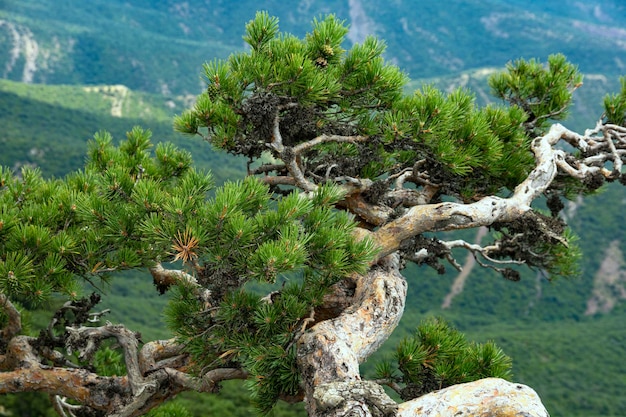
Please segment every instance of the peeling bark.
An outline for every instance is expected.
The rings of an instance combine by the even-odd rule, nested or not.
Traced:
[[[446,309],[451,306],[453,298],[462,293],[464,286],[466,280],[473,268],[476,262],[473,253],[468,253],[466,260],[459,275],[455,279],[449,292],[445,297],[441,305],[441,309]],[[488,228],[482,227],[478,229],[478,231],[475,240],[475,244],[479,245],[481,240],[487,233]]]
[[[82,408],[98,411],[110,416],[129,417],[141,416],[183,390],[193,390],[201,392],[215,392],[219,382],[231,379],[247,379],[247,372],[240,369],[221,368],[210,371],[201,378],[191,376],[188,372],[190,366],[188,356],[180,354],[181,348],[174,340],[150,342],[137,353],[137,340],[134,334],[122,326],[108,325],[100,327],[84,327],[68,329],[72,336],[68,338],[68,347],[79,352],[79,356],[86,359],[98,349],[101,341],[114,336],[124,350],[128,376],[121,377],[104,377],[83,368],[66,368],[44,364],[37,349],[39,344],[36,338],[24,336],[13,337],[7,346],[5,354],[0,359],[0,394],[35,391],[44,392],[57,397],[57,408],[74,410]],[[79,406],[67,404],[62,396],[82,404]]]
[[[39,391],[71,398],[79,402],[83,405],[95,409],[105,409],[112,408],[122,403],[119,393],[124,394],[127,387],[126,378],[104,378],[83,369],[70,370],[63,368],[54,368],[46,369],[38,367],[35,367],[0,373],[0,394],[34,391]]]
[[[298,363],[303,379],[308,412],[312,416],[338,416],[349,415],[355,410],[361,410],[358,415],[377,415],[372,413],[370,405],[388,403],[387,399],[382,400],[382,394],[360,379],[359,364],[378,349],[396,327],[404,310],[406,295],[406,283],[399,271],[398,259],[395,254],[384,259],[358,281],[354,304],[336,318],[319,323],[314,326],[302,336],[298,342]],[[347,396],[344,402],[337,403],[338,393],[361,392],[363,396]]]
[[[106,409],[113,409],[123,404],[123,397],[129,393],[127,378],[115,377],[103,377],[83,369],[70,369],[58,367],[52,367],[41,364],[38,357],[33,350],[32,345],[36,339],[25,336],[17,336],[12,339],[7,348],[6,359],[2,364],[0,375],[0,394],[33,391],[39,391],[71,398],[90,408],[101,410]]]

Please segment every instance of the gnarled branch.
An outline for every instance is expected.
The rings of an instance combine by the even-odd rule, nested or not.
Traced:
[[[559,124],[554,124],[546,135],[536,138],[531,145],[536,158],[536,166],[524,181],[516,187],[512,196],[508,198],[489,196],[471,204],[467,204],[448,202],[414,206],[402,216],[384,225],[371,234],[381,249],[379,257],[383,257],[398,250],[404,240],[428,231],[446,231],[487,226],[497,222],[508,222],[521,217],[531,209],[532,202],[550,187],[560,168],[565,168],[565,152],[553,146],[562,138],[571,144],[575,143],[579,148],[587,148],[588,144],[597,141],[597,137],[587,138],[569,130]],[[574,175],[578,178],[586,177],[595,171],[590,168],[586,170],[579,168],[578,173],[566,168],[564,173]]]

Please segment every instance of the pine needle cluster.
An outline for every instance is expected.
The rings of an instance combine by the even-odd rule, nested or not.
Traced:
[[[97,280],[106,280],[113,271],[150,266],[161,256],[162,249],[147,240],[142,226],[152,218],[163,214],[166,209],[181,203],[185,210],[193,209],[193,203],[202,204],[212,184],[210,175],[198,172],[191,167],[191,158],[188,152],[182,151],[169,144],[158,144],[153,156],[151,150],[150,131],[134,128],[119,146],[115,146],[111,136],[105,132],[98,132],[90,143],[87,163],[84,170],[73,172],[63,179],[44,179],[37,169],[23,168],[18,176],[2,167],[0,174],[0,291],[15,299],[38,303],[46,300],[54,293],[60,293],[76,299],[82,290],[77,276],[95,284]]]
[[[228,60],[208,62],[203,68],[208,90],[199,96],[195,106],[175,119],[175,127],[183,133],[201,134],[214,145],[233,153],[258,159],[265,150],[272,134],[275,117],[279,113],[288,120],[282,133],[286,145],[300,143],[322,133],[351,134],[358,131],[358,125],[366,121],[372,111],[387,108],[400,96],[407,77],[396,67],[385,63],[382,56],[386,45],[372,37],[346,52],[341,46],[348,31],[344,23],[331,14],[322,20],[314,19],[312,31],[302,40],[292,35],[279,32],[277,19],[260,11],[247,26],[244,39],[250,47],[250,51],[233,54]]]
[[[582,76],[575,65],[569,63],[564,55],[556,54],[548,57],[547,66],[534,59],[528,60],[520,59],[507,64],[507,70],[491,77],[489,83],[494,95],[523,110],[527,117],[525,125],[531,131],[544,129],[550,120],[561,120],[567,117],[568,112],[572,99],[573,92],[582,85]]]
[[[620,79],[621,87],[620,92],[616,94],[607,94],[604,99],[605,118],[607,123],[615,124],[621,126],[626,125],[626,77],[621,77]]]
[[[534,161],[529,142],[550,118],[556,120],[565,117],[574,91],[581,83],[582,77],[563,55],[551,55],[546,66],[535,60],[519,60],[509,64],[507,70],[493,76],[489,81],[494,94],[510,105],[475,108],[473,95],[461,88],[447,95],[427,85],[413,94],[405,94],[406,75],[383,59],[385,44],[372,36],[346,50],[342,48],[347,32],[345,24],[332,15],[314,20],[311,32],[301,39],[279,31],[278,20],[260,11],[247,25],[244,39],[250,47],[249,51],[233,54],[226,60],[214,61],[205,65],[206,92],[200,95],[195,106],[174,119],[176,129],[186,134],[200,135],[217,147],[255,160],[261,157],[275,137],[277,123],[284,145],[294,146],[325,134],[365,136],[367,140],[357,143],[326,143],[304,154],[311,177],[322,177],[328,166],[334,165],[333,175],[374,179],[397,174],[421,160],[432,181],[443,187],[441,191],[467,201],[517,185],[532,168]]]
[[[511,377],[511,361],[493,341],[482,344],[467,341],[464,335],[442,319],[432,318],[422,322],[413,336],[404,339],[397,347],[395,355],[396,365],[389,361],[377,364],[377,377],[384,381],[402,384],[399,394],[404,400],[409,400],[433,391],[457,384],[489,377],[495,377],[507,379]]]
[[[301,388],[295,355],[295,339],[312,322],[314,309],[321,304],[329,288],[340,279],[351,274],[363,272],[374,253],[374,248],[368,240],[357,241],[351,236],[356,223],[345,213],[331,208],[342,196],[337,186],[321,187],[309,198],[296,192],[275,201],[269,199],[268,188],[250,176],[242,183],[224,185],[208,203],[201,217],[209,222],[206,227],[198,225],[209,235],[201,234],[202,250],[197,253],[203,268],[197,280],[211,290],[216,304],[209,308],[198,298],[196,288],[182,285],[167,311],[169,326],[179,335],[194,358],[199,374],[219,366],[243,366],[252,376],[249,383],[256,403],[260,410],[268,412],[280,395],[294,395]],[[250,281],[260,284],[282,284],[267,299],[243,286]]]

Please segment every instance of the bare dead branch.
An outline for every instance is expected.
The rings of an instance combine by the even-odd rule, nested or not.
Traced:
[[[266,184],[271,186],[274,185],[288,185],[293,186],[297,185],[295,180],[293,177],[289,176],[264,176],[259,179]]]
[[[291,148],[284,148],[285,150],[281,155],[281,157],[285,163],[287,167],[289,172],[294,179],[297,186],[304,191],[309,192],[317,190],[317,185],[305,178],[305,177],[299,164],[298,163],[298,159],[295,154],[293,154]]]
[[[519,265],[524,263],[523,261],[494,259],[489,257],[489,251],[495,251],[500,250],[500,245],[497,243],[494,245],[483,247],[477,244],[472,244],[463,240],[459,240],[449,241],[441,241],[439,242],[449,249],[458,248],[464,248],[470,251],[475,255],[479,255],[490,262],[501,264],[515,264]]]
[[[82,368],[73,368],[44,366],[33,349],[36,339],[31,337],[17,336],[12,338],[7,349],[7,356],[0,373],[0,394],[22,391],[41,391],[56,395],[55,407],[61,414],[70,416],[81,411],[84,407],[105,412],[109,415],[124,417],[141,415],[180,391],[191,389],[206,392],[214,392],[219,382],[228,379],[247,379],[247,373],[239,369],[218,369],[210,371],[201,378],[189,376],[185,371],[189,366],[186,356],[181,354],[181,346],[173,340],[147,343],[138,355],[137,349],[137,338],[135,334],[122,326],[108,324],[101,327],[90,327],[68,328],[69,335],[67,339],[68,349],[76,351],[81,359],[88,359],[98,348],[104,339],[115,338],[124,351],[127,377],[103,377]],[[80,406],[70,405],[67,398],[80,402]]]
[[[263,174],[271,172],[281,172],[286,171],[286,168],[284,164],[263,164],[258,167],[253,169],[248,169],[248,175],[254,175]]]
[[[622,166],[622,161],[617,149],[612,139],[614,133],[607,129],[604,132],[604,137],[608,146],[612,161],[614,165],[613,168],[613,173],[617,173],[617,175],[621,174]]]
[[[143,346],[138,354],[138,362],[140,371],[142,375],[152,372],[162,366],[157,365],[163,360],[181,356],[183,346],[174,339],[170,339],[166,340],[158,340],[149,342],[143,345]]]
[[[395,381],[392,379],[379,379],[372,381],[380,385],[388,386],[390,388],[394,391],[399,395],[400,395],[402,391],[402,387]]]
[[[626,127],[618,125],[608,123],[603,125],[601,121],[598,123],[604,128],[621,133],[621,137],[623,138],[623,135],[626,135]],[[600,130],[599,128],[598,131]]]
[[[213,300],[211,291],[201,286],[198,282],[196,278],[192,275],[180,270],[164,269],[161,263],[158,263],[149,269],[156,286],[161,292],[165,292],[170,286],[179,284],[190,285],[196,288],[196,292],[199,299],[208,307],[212,306]]]
[[[291,108],[295,108],[300,105],[297,103],[289,103],[279,106],[274,117],[273,128],[273,134],[272,141],[266,145],[281,154],[284,150],[282,135],[280,129],[281,111],[287,110]]]
[[[184,387],[187,390],[192,390],[198,392],[216,392],[219,387],[219,383],[228,380],[240,379],[244,380],[248,378],[248,373],[240,368],[219,368],[208,371],[201,377],[194,377],[186,373],[170,368],[165,368],[170,380],[180,387]]]
[[[101,317],[109,313],[110,313],[110,309],[106,309],[99,312],[89,313],[89,318],[87,321],[91,323],[96,323],[100,321]]]
[[[67,398],[62,396],[56,395],[53,402],[53,406],[57,412],[59,414],[64,417],[72,416],[70,417],[76,417],[75,412],[79,412],[84,409],[84,406],[77,405],[71,404],[67,402]]]
[[[602,175],[606,178],[611,177],[611,172],[606,169],[602,167],[594,166],[590,166],[586,164],[581,164],[576,168],[572,166],[566,161],[562,158],[557,159],[557,165],[562,171],[566,173],[570,176],[577,179],[582,180],[588,177],[593,174],[598,173]]]
[[[88,407],[98,410],[113,409],[122,402],[121,395],[128,391],[128,384],[126,379],[121,377],[103,377],[83,369],[69,369],[57,367],[48,367],[42,368],[37,361],[27,361],[20,367],[11,371],[0,372],[0,394],[34,391],[44,392],[70,398]],[[116,387],[115,391],[111,392],[110,387]]]
[[[273,129],[273,133],[272,142],[268,143],[267,145],[278,153],[280,158],[284,163],[289,173],[293,178],[298,187],[305,191],[314,191],[317,187],[316,185],[305,178],[301,168],[298,163],[298,154],[290,147],[284,147],[283,142],[282,135],[280,131],[280,113],[278,110],[274,118]]]
[[[409,168],[406,168],[400,172],[396,174],[392,175],[389,176],[389,180],[394,180],[395,182],[395,189],[399,189],[403,188],[405,181],[413,175],[413,169]]]
[[[149,269],[152,276],[156,285],[160,285],[167,286],[176,285],[181,283],[190,284],[193,286],[197,286],[199,285],[195,277],[181,270],[175,270],[167,269],[163,268],[162,263],[158,263]]]

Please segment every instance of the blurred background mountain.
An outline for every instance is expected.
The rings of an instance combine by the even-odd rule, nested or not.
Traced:
[[[26,165],[39,166],[47,176],[60,176],[83,165],[87,140],[99,129],[109,130],[118,140],[137,123],[152,130],[155,141],[173,141],[191,151],[198,166],[212,169],[218,182],[243,176],[245,162],[214,151],[207,144],[174,134],[170,118],[185,109],[202,90],[201,64],[245,48],[242,38],[245,25],[260,8],[280,18],[280,29],[304,37],[313,18],[332,12],[351,26],[345,46],[346,50],[372,33],[387,42],[386,58],[410,75],[412,90],[428,82],[446,91],[461,86],[473,90],[479,104],[491,101],[486,77],[516,58],[547,60],[549,54],[562,52],[585,74],[584,85],[576,92],[573,112],[564,124],[580,131],[594,126],[600,115],[603,95],[617,91],[619,75],[626,74],[626,5],[620,1],[589,1],[453,0],[422,2],[402,0],[285,1],[165,0],[0,0],[0,164],[16,169]],[[494,339],[514,360],[514,379],[538,390],[552,416],[623,416],[626,409],[626,327],[626,221],[626,191],[612,185],[595,197],[567,202],[563,214],[580,237],[584,256],[579,279],[549,281],[541,272],[522,270],[522,281],[514,284],[478,267],[462,251],[456,255],[470,273],[460,275],[452,268],[444,275],[413,266],[406,269],[410,292],[407,310],[399,328],[377,358],[391,354],[394,344],[414,329],[420,319],[432,314],[445,317],[474,340]],[[113,312],[109,319],[143,332],[145,340],[167,336],[159,314],[167,299],[156,295],[148,276],[139,273],[122,276],[107,288],[106,304]],[[217,396],[183,395],[181,399],[195,415],[248,415],[249,410],[241,405],[241,390],[234,389]],[[487,242],[483,232],[474,230],[461,234],[466,240]],[[280,407],[276,415],[303,413],[301,408]],[[11,397],[0,398],[16,413],[17,402]],[[365,363],[364,374],[372,372],[372,363]],[[26,403],[32,412],[35,402]]]

